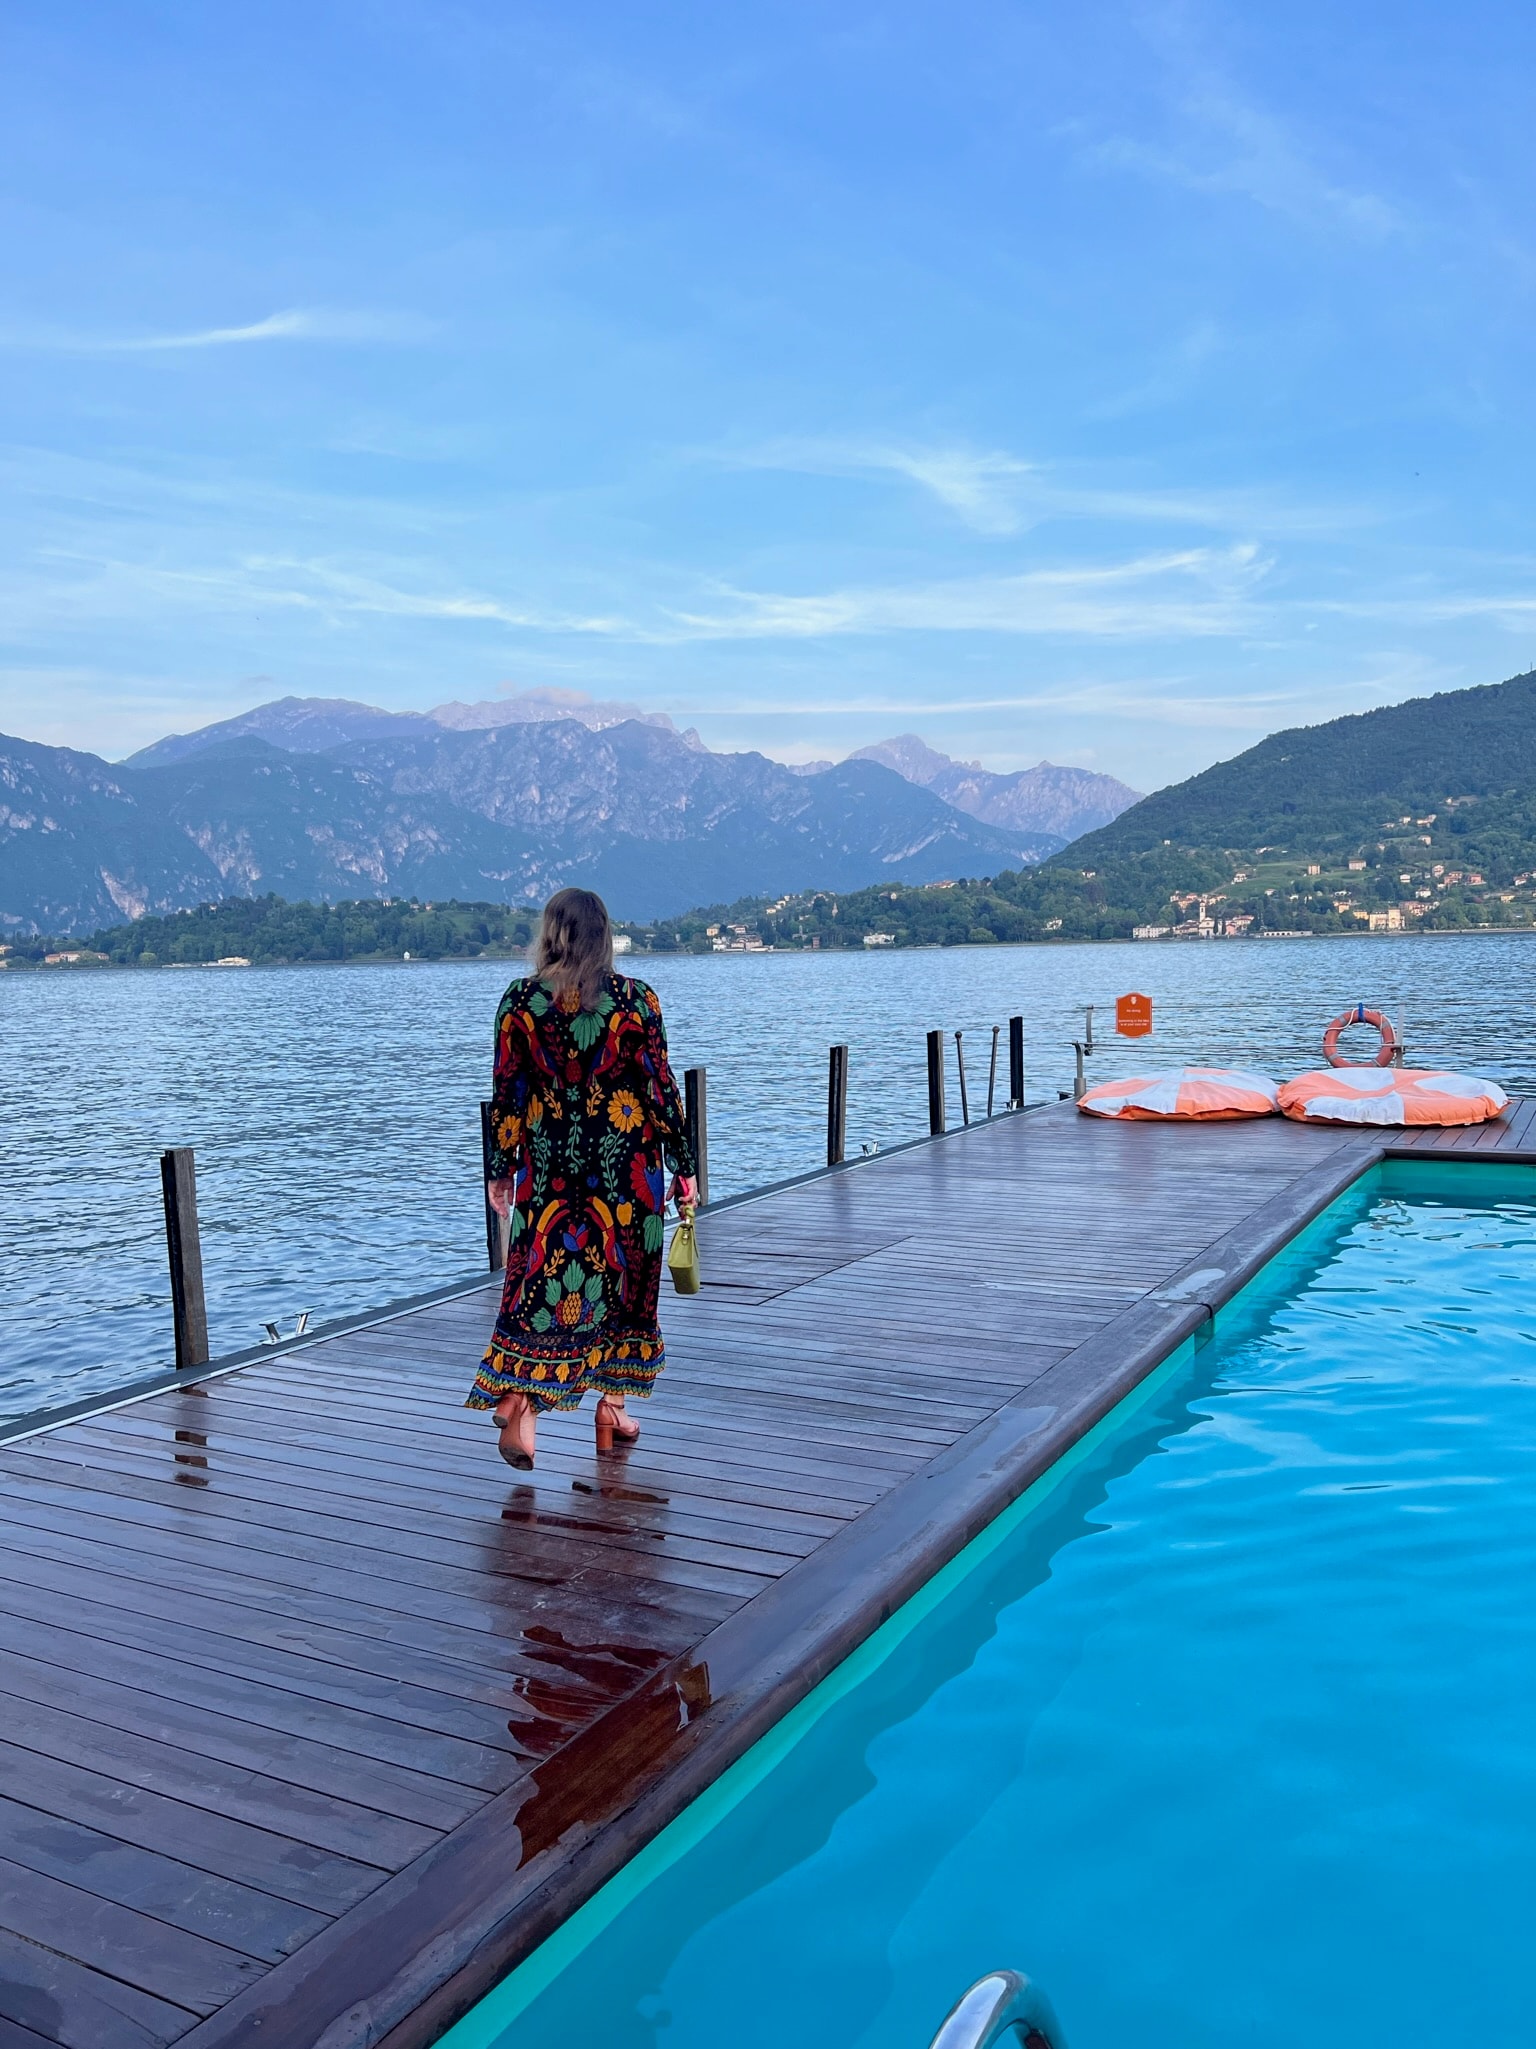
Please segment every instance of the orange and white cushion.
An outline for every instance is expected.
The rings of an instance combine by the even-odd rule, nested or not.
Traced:
[[[1215,1120],[1271,1115],[1278,1109],[1277,1085],[1267,1077],[1250,1072],[1209,1067],[1190,1067],[1159,1073],[1151,1073],[1095,1085],[1079,1100],[1078,1107],[1084,1114],[1123,1120]]]
[[[1319,1121],[1375,1126],[1445,1126],[1478,1124],[1500,1115],[1509,1102],[1505,1091],[1494,1081],[1450,1071],[1346,1067],[1311,1071],[1281,1085],[1278,1104],[1286,1116],[1301,1121]]]

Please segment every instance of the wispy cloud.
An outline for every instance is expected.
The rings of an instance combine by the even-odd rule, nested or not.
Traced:
[[[1007,535],[1016,532],[1024,522],[1020,505],[1020,486],[1035,473],[1032,465],[998,453],[973,454],[962,450],[908,451],[897,448],[879,451],[869,465],[909,477],[930,492],[978,532]]]
[[[1401,503],[1388,514],[1361,502],[1297,503],[1278,490],[1149,488],[1075,480],[1059,468],[999,450],[892,442],[805,438],[696,451],[694,458],[727,468],[780,471],[824,477],[896,477],[927,490],[975,531],[1005,538],[1051,519],[1178,525],[1234,534],[1319,535],[1349,531],[1404,515]],[[1132,409],[1149,399],[1144,389],[1107,404],[1105,413]],[[1188,345],[1198,355],[1215,345],[1205,330],[1198,330]]]
[[[1528,632],[1536,622],[1536,586],[1521,592],[1469,593],[1326,601],[1310,609],[1406,626],[1428,626],[1483,619],[1513,632]]]
[[[1208,695],[1152,677],[1132,687],[1122,682],[1078,682],[1041,690],[972,697],[870,694],[838,695],[805,704],[786,705],[779,699],[740,699],[726,703],[710,700],[706,713],[712,720],[785,718],[802,724],[809,719],[950,717],[956,715],[1065,712],[1089,718],[1138,718],[1170,726],[1268,732],[1300,710],[1311,710],[1319,701],[1316,686]],[[699,716],[705,707],[668,705],[674,716]]]
[[[866,586],[813,595],[790,595],[723,589],[719,607],[708,611],[678,611],[672,615],[676,637],[694,639],[811,639],[837,635],[918,632],[1085,636],[1105,639],[1227,635],[1248,631],[1253,622],[1249,595],[1269,567],[1256,548],[1247,544],[1224,550],[1194,549],[1139,557],[1122,563],[1032,570],[1009,576],[959,578],[905,586]]]
[[[633,639],[645,637],[629,620],[519,605],[481,592],[413,589],[322,561],[252,554],[230,565],[206,570],[180,569],[116,562],[102,564],[102,590],[121,592],[127,587],[158,600],[242,610],[280,609],[305,611],[339,621],[351,615],[495,625],[532,632],[599,635]]]
[[[1376,242],[1399,233],[1408,225],[1399,209],[1376,192],[1334,176],[1321,166],[1319,150],[1221,74],[1196,46],[1178,16],[1164,15],[1154,24],[1153,41],[1175,80],[1169,94],[1173,133],[1166,141],[1117,134],[1087,146],[1085,160],[1174,183],[1198,192],[1235,194],[1302,225],[1326,228]]]
[[[433,324],[416,315],[366,310],[289,309],[246,324],[140,335],[95,335],[49,328],[0,328],[0,347],[38,352],[105,355],[170,353],[279,341],[406,343],[424,341],[433,331]]]
[[[796,641],[916,633],[1017,635],[1148,641],[1238,635],[1255,630],[1254,593],[1269,569],[1258,549],[1248,544],[1225,549],[1185,549],[1108,563],[1033,569],[1014,574],[788,593],[711,584],[702,599],[608,612],[554,608],[476,589],[428,588],[334,562],[252,553],[210,568],[170,568],[160,564],[50,556],[64,578],[47,594],[44,609],[105,617],[178,604],[232,612],[303,611],[338,625],[362,615],[491,626],[528,634],[590,638],[658,647],[704,642]]]
[[[1156,360],[1151,373],[1132,386],[1087,408],[1087,417],[1097,419],[1119,419],[1176,403],[1189,395],[1205,365],[1219,353],[1223,340],[1214,322],[1205,320],[1196,323]]]
[[[1218,137],[1235,140],[1245,132],[1246,147],[1218,162],[1199,149],[1188,154],[1127,137],[1113,137],[1093,146],[1088,154],[1100,164],[1166,180],[1198,192],[1238,194],[1301,223],[1327,221],[1376,241],[1396,232],[1404,225],[1395,209],[1376,195],[1331,184],[1284,146],[1280,128],[1251,110],[1246,121],[1239,123],[1237,107],[1228,109],[1229,118],[1216,123],[1210,119],[1215,110],[1208,105],[1203,111]]]
[[[921,486],[977,532],[1002,535],[1015,533],[1029,522],[1023,486],[1040,475],[1036,465],[1004,452],[974,450],[956,446],[905,446],[895,443],[805,438],[776,441],[748,448],[722,448],[700,451],[698,458],[724,467],[832,477],[896,476]]]

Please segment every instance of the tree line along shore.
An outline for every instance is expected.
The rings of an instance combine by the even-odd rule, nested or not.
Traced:
[[[653,924],[617,921],[621,950],[644,954],[864,949],[1148,938],[1245,938],[1290,934],[1531,929],[1536,922],[1536,883],[1523,873],[1502,890],[1476,871],[1410,855],[1394,843],[1369,864],[1358,856],[1325,866],[1263,848],[1242,867],[1229,856],[1189,853],[1111,858],[1098,870],[1052,866],[918,886],[873,887],[852,893],[812,892],[705,907]],[[9,968],[230,966],[516,957],[526,952],[535,931],[538,906],[381,899],[318,905],[269,896],[231,898],[70,938],[17,937],[0,944],[0,965]]]

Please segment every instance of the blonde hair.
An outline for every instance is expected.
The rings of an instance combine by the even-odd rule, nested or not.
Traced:
[[[534,970],[559,997],[575,993],[582,1009],[592,1010],[600,997],[604,978],[613,971],[612,931],[607,907],[597,894],[576,887],[558,890],[545,904],[533,958]]]

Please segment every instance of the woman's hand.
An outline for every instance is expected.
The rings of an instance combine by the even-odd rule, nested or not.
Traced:
[[[487,1199],[493,1209],[503,1218],[509,1217],[512,1209],[515,1191],[515,1181],[511,1177],[487,1182]]]
[[[673,1177],[668,1197],[678,1208],[697,1206],[697,1183],[695,1178],[681,1175]]]

